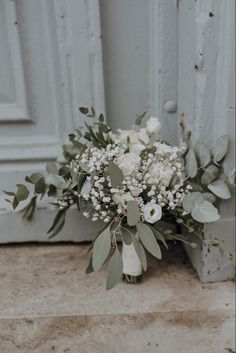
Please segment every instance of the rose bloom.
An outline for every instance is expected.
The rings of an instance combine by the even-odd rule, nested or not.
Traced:
[[[119,136],[119,138],[121,142],[126,144],[129,137],[130,142],[129,145],[129,151],[132,153],[138,154],[139,155],[141,151],[145,149],[145,147],[140,141],[140,140],[144,142],[146,144],[148,144],[149,140],[149,137],[145,128],[141,128],[139,131],[131,130],[118,130]]]
[[[146,125],[146,129],[148,133],[148,134],[153,135],[153,134],[158,135],[160,131],[161,125],[161,123],[158,118],[154,117],[151,117],[147,120]]]
[[[131,153],[126,153],[118,158],[117,163],[118,166],[122,171],[124,175],[125,176],[129,176],[133,174],[138,167],[140,163],[140,158],[137,154]]]
[[[144,218],[147,222],[152,224],[156,222],[161,219],[162,215],[162,210],[161,206],[155,203],[148,202],[145,206],[144,204],[143,210],[144,214]]]

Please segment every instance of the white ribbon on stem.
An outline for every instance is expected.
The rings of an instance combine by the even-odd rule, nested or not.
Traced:
[[[133,244],[129,245],[127,245],[123,242],[122,252],[123,268],[123,273],[128,275],[135,276],[140,276],[142,273],[142,265],[140,260],[136,252]]]

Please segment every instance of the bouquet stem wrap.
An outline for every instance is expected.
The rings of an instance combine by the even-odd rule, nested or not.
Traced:
[[[127,245],[123,242],[122,252],[123,268],[124,279],[128,281],[127,279],[129,278],[131,283],[133,277],[140,277],[142,274],[142,265],[138,256],[136,252],[133,244],[129,245]],[[129,277],[125,276],[128,275]]]

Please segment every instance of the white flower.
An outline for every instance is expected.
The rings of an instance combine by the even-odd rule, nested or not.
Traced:
[[[151,135],[156,134],[154,135],[158,135],[160,131],[161,125],[161,123],[158,118],[154,117],[150,117],[147,121],[146,124],[146,128],[147,132]]]
[[[118,158],[117,163],[118,166],[122,171],[124,175],[124,176],[128,176],[132,175],[138,167],[140,162],[140,157],[137,155],[133,153],[127,153]]]
[[[129,151],[132,153],[138,154],[139,155],[141,151],[145,149],[145,145],[140,142],[143,141],[146,145],[149,141],[149,137],[145,128],[141,128],[141,129],[137,131],[133,130],[118,130],[120,142],[127,144],[129,138]]]
[[[152,224],[156,222],[161,219],[162,215],[162,209],[159,204],[149,202],[145,206],[144,204],[143,210],[144,214],[144,218],[147,222]]]
[[[156,153],[161,155],[165,154],[172,153],[172,147],[164,143],[163,143],[158,142],[154,143],[154,146],[157,148]]]

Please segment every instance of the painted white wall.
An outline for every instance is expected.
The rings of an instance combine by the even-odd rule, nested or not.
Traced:
[[[216,139],[223,134],[228,134],[230,138],[230,149],[224,166],[233,167],[235,163],[235,0],[224,1],[218,0],[199,0],[195,1],[179,0],[179,29],[178,92],[178,112],[184,112],[187,126],[193,133],[195,140],[201,139],[211,147]],[[202,249],[188,250],[193,263],[203,281],[212,281],[230,278],[234,278],[234,264],[229,262],[227,258],[220,255],[217,249],[208,253],[206,246]],[[208,236],[216,237],[224,242],[224,247],[227,251],[235,253],[235,197],[229,201],[222,201],[220,207],[223,216],[219,222],[207,225],[204,230]]]

